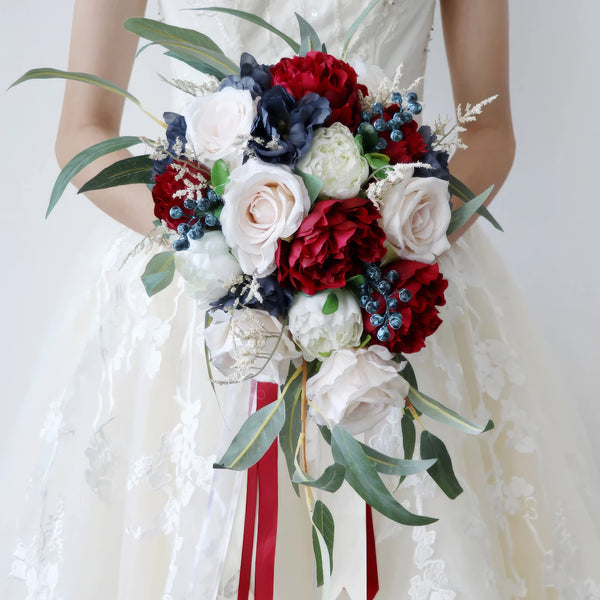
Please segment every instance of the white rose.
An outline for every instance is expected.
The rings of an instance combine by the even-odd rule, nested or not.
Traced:
[[[316,359],[323,360],[330,352],[345,347],[359,346],[363,328],[361,310],[358,302],[351,292],[344,290],[335,290],[339,302],[338,309],[330,314],[323,314],[322,309],[330,291],[319,292],[313,296],[307,296],[303,294],[296,294],[288,313],[290,332],[308,362]]]
[[[227,241],[245,273],[259,277],[264,277],[275,270],[275,262],[274,258],[279,239],[293,236],[310,209],[310,200],[302,179],[285,166],[265,164],[255,160],[250,160],[233,171],[223,194],[224,206],[220,217],[223,233]]]
[[[370,95],[375,95],[382,89],[390,88],[392,83],[386,75],[382,68],[377,65],[366,63],[357,55],[352,55],[348,57],[348,61],[355,70],[357,74],[358,83],[365,85],[369,91]]]
[[[387,244],[399,257],[431,264],[450,247],[446,233],[452,214],[449,203],[448,182],[434,177],[408,177],[389,188],[382,196],[380,209],[382,217],[381,224],[386,236]]]
[[[318,128],[314,135],[312,144],[309,150],[296,165],[298,169],[319,178],[322,183],[320,195],[337,199],[344,199],[356,197],[369,175],[369,167],[367,162],[360,152],[349,129],[340,123],[336,122],[329,127]]]
[[[175,252],[175,265],[186,281],[186,291],[199,302],[200,306],[204,309],[209,307],[210,302],[217,300],[225,295],[226,291],[224,283],[229,282],[232,278],[242,274],[239,264],[229,251],[229,247],[221,231],[207,231],[200,240],[190,240],[190,250]]]
[[[352,434],[364,432],[374,427],[385,415],[390,405],[401,405],[408,393],[409,385],[398,373],[402,366],[392,360],[392,355],[385,347],[375,345],[362,349],[342,349],[336,351],[322,363],[320,371],[307,380],[307,397],[323,414],[311,408],[310,415],[318,425],[338,424]]]
[[[288,373],[290,361],[301,356],[289,334],[287,328],[281,335],[282,323],[266,311],[246,309],[227,311],[216,310],[212,314],[213,322],[205,329],[204,336],[209,352],[211,365],[225,376],[237,381],[250,377],[262,381],[282,384],[286,379]]]
[[[187,126],[186,136],[193,146],[199,158],[209,165],[219,159],[223,159],[233,164],[238,164],[241,156],[241,148],[238,137],[249,137],[256,110],[255,105],[249,90],[238,90],[227,86],[221,91],[200,96],[193,100],[183,111]]]

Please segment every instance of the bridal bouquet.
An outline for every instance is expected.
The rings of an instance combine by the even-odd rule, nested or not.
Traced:
[[[148,154],[118,162],[89,181],[81,191],[142,182],[151,186],[159,235],[173,246],[151,257],[142,278],[149,296],[169,286],[177,270],[184,279],[187,290],[206,311],[205,343],[212,381],[229,384],[252,378],[262,386],[268,400],[250,415],[215,468],[248,469],[262,459],[278,437],[296,492],[303,486],[312,521],[319,584],[328,578],[333,544],[333,517],[315,488],[334,494],[345,481],[372,507],[400,524],[423,525],[436,519],[410,513],[391,494],[389,476],[400,478],[426,470],[451,499],[462,492],[443,442],[423,427],[420,436],[420,459],[413,459],[417,438],[415,424],[424,415],[475,435],[493,426],[477,426],[421,392],[407,355],[420,351],[442,322],[438,313],[447,285],[436,260],[449,248],[447,236],[478,211],[495,223],[482,204],[491,190],[477,197],[448,172],[450,146],[460,143],[444,123],[419,126],[415,118],[422,110],[417,93],[360,64],[359,74],[348,62],[329,54],[311,26],[299,15],[300,44],[252,14],[215,7],[268,28],[288,42],[295,55],[266,66],[245,52],[237,64],[228,59],[213,40],[199,33],[144,19],[129,19],[125,27],[205,74],[201,83],[171,82],[192,95],[183,113],[164,113],[165,139],[120,137],[92,147],[74,158],[61,173],[51,199],[50,211],[73,175],[96,157],[141,141],[151,149]],[[387,456],[354,437],[375,430],[392,408],[401,409],[404,457]],[[333,461],[322,473],[311,473],[306,456],[307,424],[311,420],[331,449]],[[65,77],[107,87],[140,104],[130,93],[92,75],[39,68],[20,78]],[[467,108],[455,129],[456,134],[486,102]],[[366,9],[350,31],[344,51],[365,14]],[[465,203],[452,211],[451,193]]]

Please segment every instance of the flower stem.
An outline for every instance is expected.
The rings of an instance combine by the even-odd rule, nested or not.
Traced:
[[[302,366],[302,384],[301,407],[301,425],[302,453],[303,466],[304,472],[308,474],[305,439],[306,425],[306,413],[307,399],[306,394],[307,372],[307,364],[305,359],[303,357]]]

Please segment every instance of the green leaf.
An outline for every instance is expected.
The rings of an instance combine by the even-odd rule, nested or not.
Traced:
[[[123,185],[145,183],[147,184],[154,183],[153,166],[153,162],[148,155],[141,155],[128,158],[117,162],[104,169],[80,188],[78,193],[84,193],[88,191]]]
[[[199,72],[214,76],[221,81],[225,76],[222,71],[203,61],[197,60],[188,60],[171,51],[167,51],[164,55],[175,59],[186,64],[195,70]],[[156,45],[152,43],[148,45]]]
[[[494,186],[490,186],[488,189],[478,196],[469,201],[458,208],[452,211],[450,223],[447,232],[448,235],[462,226],[475,214],[492,192]]]
[[[219,196],[222,195],[225,185],[228,183],[230,174],[228,167],[225,161],[219,158],[214,164],[211,170],[211,185]]]
[[[364,155],[369,165],[373,170],[377,170],[386,166],[390,164],[390,158],[386,155],[379,153],[375,152],[371,152]]]
[[[285,419],[284,424],[279,434],[279,443],[285,457],[290,479],[292,480],[296,470],[294,459],[299,438],[301,431],[301,407],[302,377],[297,377],[290,385],[283,396],[283,400],[285,404]],[[295,369],[291,364],[287,379],[291,379]],[[299,496],[299,489],[297,484],[292,481],[292,484],[297,495]]]
[[[335,530],[333,518],[329,510],[322,501],[318,500],[315,504],[312,516],[313,528],[313,547],[315,556],[317,576],[317,586],[322,586],[324,583],[324,573],[330,574],[333,569],[333,555],[334,533]],[[324,558],[321,548],[324,544],[328,555]]]
[[[364,275],[360,274],[358,274],[347,279],[347,285],[348,285],[354,288],[354,287],[358,287],[363,284],[365,283],[365,279]]]
[[[350,27],[350,28],[345,39],[342,55],[342,59],[345,59],[348,48],[352,38],[357,30],[369,13],[381,0],[372,0]]]
[[[408,460],[412,459],[416,443],[416,432],[413,417],[407,412],[405,412],[402,417],[401,422],[401,427],[403,439],[403,446],[405,458]]]
[[[362,449],[371,462],[376,471],[384,474],[404,476],[416,474],[426,470],[434,464],[429,460],[416,460],[400,459],[386,455],[364,444],[360,443]]]
[[[401,372],[401,376],[408,382],[410,386],[415,387],[413,388],[418,389],[417,381],[415,372],[412,366],[406,357],[400,354],[399,356],[401,361],[405,363],[405,364]]]
[[[405,525],[426,525],[434,522],[438,519],[416,515],[411,513],[395,500],[377,473],[373,465],[363,450],[359,442],[339,426],[335,426],[332,433],[332,452],[335,461],[347,467],[345,477],[348,482],[363,499],[374,508],[392,520]]]
[[[320,192],[322,187],[322,183],[321,179],[311,174],[304,172],[297,168],[294,170],[295,174],[301,177],[307,190],[311,203],[314,203],[318,196]]]
[[[285,405],[281,396],[277,400],[253,413],[244,423],[219,462],[214,464],[214,468],[224,468],[236,470],[244,470],[258,462],[271,445],[281,430],[285,421]]]
[[[461,181],[452,175],[450,175],[449,188],[450,192],[464,202],[468,202],[474,198],[475,198],[475,194]],[[486,219],[498,230],[503,231],[503,229],[485,206],[480,206],[477,210],[478,214],[479,214]]]
[[[490,428],[490,421],[484,426],[479,426],[467,420],[459,414],[436,401],[411,386],[408,395],[408,399],[419,411],[433,419],[451,426],[465,433],[476,435],[480,434]]]
[[[199,8],[193,8],[187,10],[206,10],[226,13],[249,21],[268,30],[277,35],[287,43],[292,49],[294,53],[298,54],[300,47],[298,43],[263,19],[251,13],[239,10],[221,7],[203,7]]]
[[[72,159],[67,164],[61,171],[54,185],[46,213],[47,218],[62,195],[72,178],[84,168],[97,159],[109,153],[133,146],[142,142],[139,137],[129,136],[124,136],[103,141],[88,148],[80,152]]]
[[[339,301],[338,297],[336,293],[332,291],[327,296],[325,303],[323,304],[322,311],[323,314],[327,315],[335,313],[339,307]]]
[[[157,253],[151,258],[146,267],[144,272],[141,277],[145,289],[148,296],[152,296],[168,286],[173,279],[175,271],[174,258],[174,250]]]
[[[369,123],[362,123],[359,128],[361,138],[361,142],[363,149],[363,153],[366,149],[367,152],[374,151],[379,140],[378,134],[373,125]]]
[[[358,134],[354,136],[354,140],[356,145],[358,148],[360,153],[364,155],[364,150],[363,139],[361,134]]]
[[[436,458],[437,462],[433,466],[428,469],[428,473],[436,483],[449,498],[453,499],[462,493],[463,490],[455,476],[452,465],[451,459],[444,443],[434,435],[427,431],[422,431],[420,442],[420,453],[422,458]]]
[[[338,490],[344,481],[345,467],[342,465],[335,463],[326,468],[322,475],[316,479],[312,478],[306,473],[298,469],[297,468],[291,480],[295,483],[317,488],[332,493]]]
[[[318,35],[312,26],[301,16],[297,13],[295,13],[299,25],[301,40],[300,47],[298,53],[301,56],[305,56],[307,52],[314,50],[321,50],[322,43],[321,42]]]

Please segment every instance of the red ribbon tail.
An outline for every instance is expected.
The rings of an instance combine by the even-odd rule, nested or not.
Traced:
[[[367,600],[373,600],[379,590],[379,584],[377,563],[375,539],[371,505],[366,504],[366,545],[367,587]]]
[[[247,476],[247,488],[244,529],[242,547],[242,551],[238,592],[238,600],[248,600],[251,580],[252,558],[254,539],[255,521],[257,498],[257,479],[258,469],[256,464],[248,469]]]

